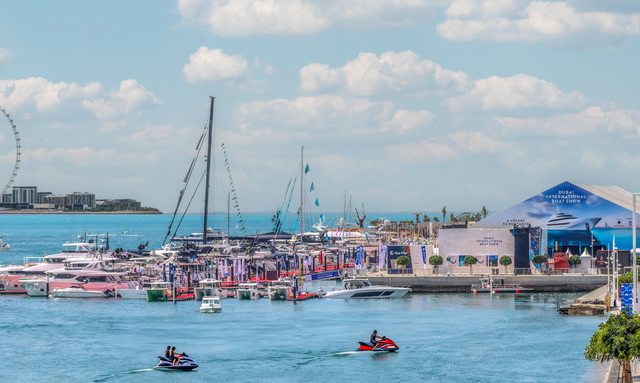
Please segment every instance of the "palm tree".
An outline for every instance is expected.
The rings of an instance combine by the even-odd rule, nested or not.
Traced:
[[[446,222],[446,217],[447,211],[446,206],[444,206],[441,211],[442,213],[443,218],[442,222]]]

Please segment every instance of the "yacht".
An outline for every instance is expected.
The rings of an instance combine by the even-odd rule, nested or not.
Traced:
[[[56,289],[52,290],[50,296],[53,298],[107,298],[109,295],[104,291],[97,291],[87,290],[82,286],[78,285],[76,286],[71,286],[66,288]]]
[[[325,294],[325,298],[356,299],[392,298],[401,298],[412,291],[410,288],[404,287],[378,286],[373,285],[366,279],[361,279],[353,278],[344,280],[343,290],[331,291]]]
[[[580,230],[589,230],[594,228],[601,219],[602,218],[579,218],[569,214],[557,211],[548,218],[546,223],[546,227],[551,230],[567,229]]]
[[[200,307],[200,313],[218,313],[222,311],[222,307],[221,302],[219,296],[205,296],[202,300]]]

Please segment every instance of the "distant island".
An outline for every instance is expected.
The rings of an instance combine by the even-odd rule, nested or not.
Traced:
[[[36,186],[14,186],[11,193],[2,193],[0,204],[0,214],[161,214],[162,212],[155,208],[142,206],[140,202],[130,198],[118,199],[96,199],[95,194],[86,192],[75,192],[62,195],[57,195],[50,192],[39,192]]]

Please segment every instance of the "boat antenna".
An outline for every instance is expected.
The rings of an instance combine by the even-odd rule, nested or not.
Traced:
[[[214,105],[215,97],[210,96],[210,113],[208,127],[208,143],[206,161],[206,174],[205,193],[205,197],[203,227],[203,246],[207,241],[208,215],[210,180],[211,156],[212,148],[213,122],[214,110]]]

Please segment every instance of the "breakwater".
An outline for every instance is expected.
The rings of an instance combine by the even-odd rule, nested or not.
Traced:
[[[591,291],[607,283],[607,275],[590,275],[569,274],[565,275],[502,275],[494,277],[494,284],[518,284],[535,292],[574,292]],[[416,292],[470,292],[471,285],[479,282],[480,275],[424,276],[404,275],[382,276],[371,275],[367,277],[373,284],[396,286],[409,286]]]

